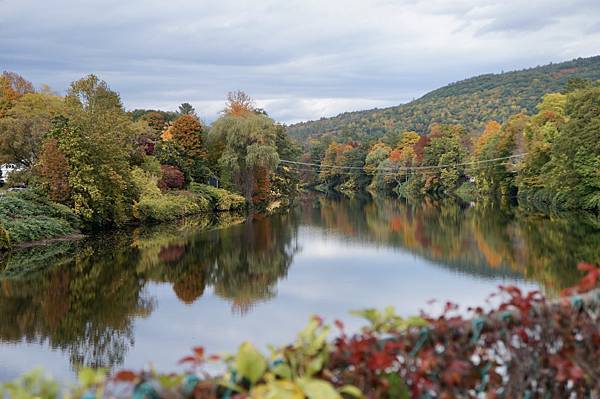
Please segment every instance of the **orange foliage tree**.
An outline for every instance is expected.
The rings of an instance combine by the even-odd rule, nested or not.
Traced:
[[[48,193],[49,198],[56,202],[67,203],[70,197],[70,189],[68,180],[69,170],[69,165],[64,153],[60,150],[57,138],[49,138],[44,142],[36,170],[44,188]]]

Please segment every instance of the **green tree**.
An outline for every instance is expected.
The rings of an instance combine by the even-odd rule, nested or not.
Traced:
[[[466,130],[461,125],[437,125],[433,127],[429,136],[431,139],[424,149],[424,154],[422,166],[432,167],[422,171],[424,182],[423,191],[431,193],[448,193],[454,190],[458,185],[461,179],[465,174],[465,167],[457,164],[464,163],[468,154],[465,143],[468,138]]]
[[[196,116],[195,110],[191,104],[186,102],[180,105],[178,110],[181,115]]]
[[[543,173],[544,178],[549,182],[549,188],[556,193],[554,201],[567,208],[581,208],[600,211],[600,114],[598,106],[600,102],[600,87],[575,91],[567,96],[565,107],[567,121],[561,128],[558,134],[554,139],[549,162]]]
[[[527,154],[520,165],[517,183],[520,197],[524,199],[528,198],[540,203],[550,203],[552,194],[547,185],[548,181],[542,172],[550,160],[553,143],[567,120],[565,113],[566,96],[558,92],[544,95],[542,102],[537,107],[538,113],[532,117],[525,131],[525,147]]]
[[[68,109],[68,118],[55,118],[50,135],[58,140],[60,149],[69,161],[69,184],[71,191],[71,200],[76,213],[86,221],[93,224],[121,223],[127,219],[130,213],[134,195],[130,181],[130,163],[135,127],[123,109],[118,93],[111,90],[106,83],[92,75],[72,83],[65,99]]]

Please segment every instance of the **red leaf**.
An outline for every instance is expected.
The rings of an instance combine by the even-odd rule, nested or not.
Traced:
[[[589,263],[584,262],[581,262],[577,265],[577,269],[581,271],[587,271],[589,272],[597,269],[597,267],[596,266]]]
[[[199,360],[196,357],[192,356],[187,356],[179,360],[178,364],[189,363],[195,363]]]
[[[203,358],[204,356],[204,348],[200,346],[193,348],[193,352],[195,353],[198,358]]]
[[[138,377],[138,376],[135,372],[128,370],[123,370],[116,373],[112,378],[116,381],[127,382],[131,382],[135,381]]]
[[[579,366],[575,365],[574,366],[570,368],[569,373],[572,379],[577,380],[582,379],[584,375],[583,371]]]

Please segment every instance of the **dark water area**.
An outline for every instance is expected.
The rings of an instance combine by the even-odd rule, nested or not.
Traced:
[[[393,305],[402,316],[415,315],[422,309],[434,311],[437,305],[427,305],[429,299],[450,300],[465,306],[482,304],[499,284],[514,284],[526,290],[540,289],[551,297],[578,280],[577,262],[600,263],[600,230],[589,217],[570,215],[548,217],[528,214],[493,204],[470,205],[453,201],[427,201],[414,206],[395,199],[349,199],[306,196],[297,207],[280,214],[245,221],[234,215],[222,215],[216,220],[198,218],[176,224],[142,228],[14,252],[0,262],[0,382],[39,365],[59,378],[70,379],[79,365],[139,369],[151,362],[160,370],[178,370],[177,361],[194,346],[204,345],[209,353],[232,352],[243,340],[251,340],[264,350],[267,343],[282,344],[291,340],[312,314],[321,314],[326,320],[341,319],[353,330],[363,323],[348,314],[349,310]]]

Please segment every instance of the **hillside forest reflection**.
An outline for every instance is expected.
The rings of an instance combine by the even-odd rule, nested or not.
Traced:
[[[230,303],[232,317],[244,317],[262,302],[277,300],[279,282],[287,277],[297,255],[312,248],[302,242],[302,231],[317,231],[322,235],[334,236],[347,242],[411,253],[453,273],[487,279],[502,277],[517,281],[530,281],[540,286],[551,296],[581,277],[575,266],[580,260],[600,265],[600,229],[593,219],[571,215],[549,217],[520,215],[516,209],[492,203],[472,205],[449,200],[441,201],[426,200],[418,204],[411,204],[392,199],[344,199],[313,195],[304,197],[298,206],[284,213],[245,220],[237,215],[222,214],[215,220],[197,218],[172,225],[139,228],[90,238],[77,242],[63,242],[49,246],[24,249],[5,257],[0,267],[0,346],[32,343],[63,352],[74,369],[82,365],[112,367],[123,366],[128,351],[136,344],[135,320],[151,317],[161,302],[148,288],[149,284],[169,285],[181,304],[190,305],[202,300],[207,290]]]

